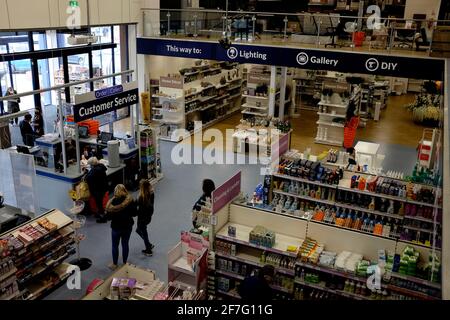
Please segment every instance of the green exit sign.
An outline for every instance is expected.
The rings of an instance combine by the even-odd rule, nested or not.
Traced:
[[[69,3],[71,7],[79,7],[79,5],[78,1],[70,1]]]

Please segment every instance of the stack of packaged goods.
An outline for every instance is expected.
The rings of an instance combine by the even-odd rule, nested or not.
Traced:
[[[275,233],[261,226],[255,226],[253,230],[250,232],[249,237],[249,242],[255,245],[271,248],[275,245],[276,236]]]
[[[359,262],[363,260],[363,256],[360,254],[353,253],[348,251],[343,251],[337,256],[335,266],[338,270],[340,270],[351,273],[355,273]]]
[[[319,258],[324,249],[324,245],[323,244],[319,244],[316,240],[310,238],[306,238],[302,245],[300,249],[299,255],[302,262],[308,262],[313,264],[317,264],[319,260]]]
[[[398,271],[399,273],[412,276],[415,276],[417,272],[417,266],[420,254],[413,247],[407,246],[404,250],[401,257],[400,262],[400,267]]]

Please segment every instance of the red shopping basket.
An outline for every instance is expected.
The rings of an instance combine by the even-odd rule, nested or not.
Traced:
[[[359,125],[359,121],[360,121],[359,117],[354,117],[348,122],[347,122],[344,128],[344,148],[349,148],[353,147],[357,129]]]

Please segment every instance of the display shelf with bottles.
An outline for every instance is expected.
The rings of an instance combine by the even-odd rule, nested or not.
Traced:
[[[439,257],[434,258],[431,250],[412,245],[400,245],[395,239],[370,238],[363,234],[356,234],[346,230],[330,229],[326,226],[312,221],[298,220],[257,209],[232,204],[226,213],[229,217],[218,217],[218,231],[215,236],[216,280],[218,294],[238,299],[237,290],[239,283],[254,271],[267,264],[273,265],[278,276],[271,288],[298,298],[301,290],[305,293],[315,289],[323,298],[327,292],[329,298],[336,298],[358,300],[436,300],[441,298],[440,271]],[[386,265],[380,288],[373,291],[367,285],[368,280],[375,270],[379,261],[385,261]],[[254,230],[262,230],[265,226],[268,230],[264,234],[274,234],[273,246],[268,244],[272,242],[268,238],[263,246],[251,242],[255,240]],[[304,240],[295,238],[294,234],[305,234]],[[317,241],[312,238],[322,239],[323,243]],[[285,254],[289,251],[296,254]]]

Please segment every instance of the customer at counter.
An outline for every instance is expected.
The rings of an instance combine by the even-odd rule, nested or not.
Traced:
[[[91,167],[90,171],[86,174],[86,181],[89,187],[90,192],[95,201],[97,219],[97,223],[106,223],[107,219],[105,218],[104,209],[104,198],[108,191],[107,173],[107,168],[103,164],[99,163],[98,159],[95,157],[90,157],[87,164]]]
[[[31,114],[26,114],[23,120],[21,121],[19,126],[22,137],[23,142],[25,146],[33,147],[34,145],[34,134],[35,136],[31,123],[32,118]]]

